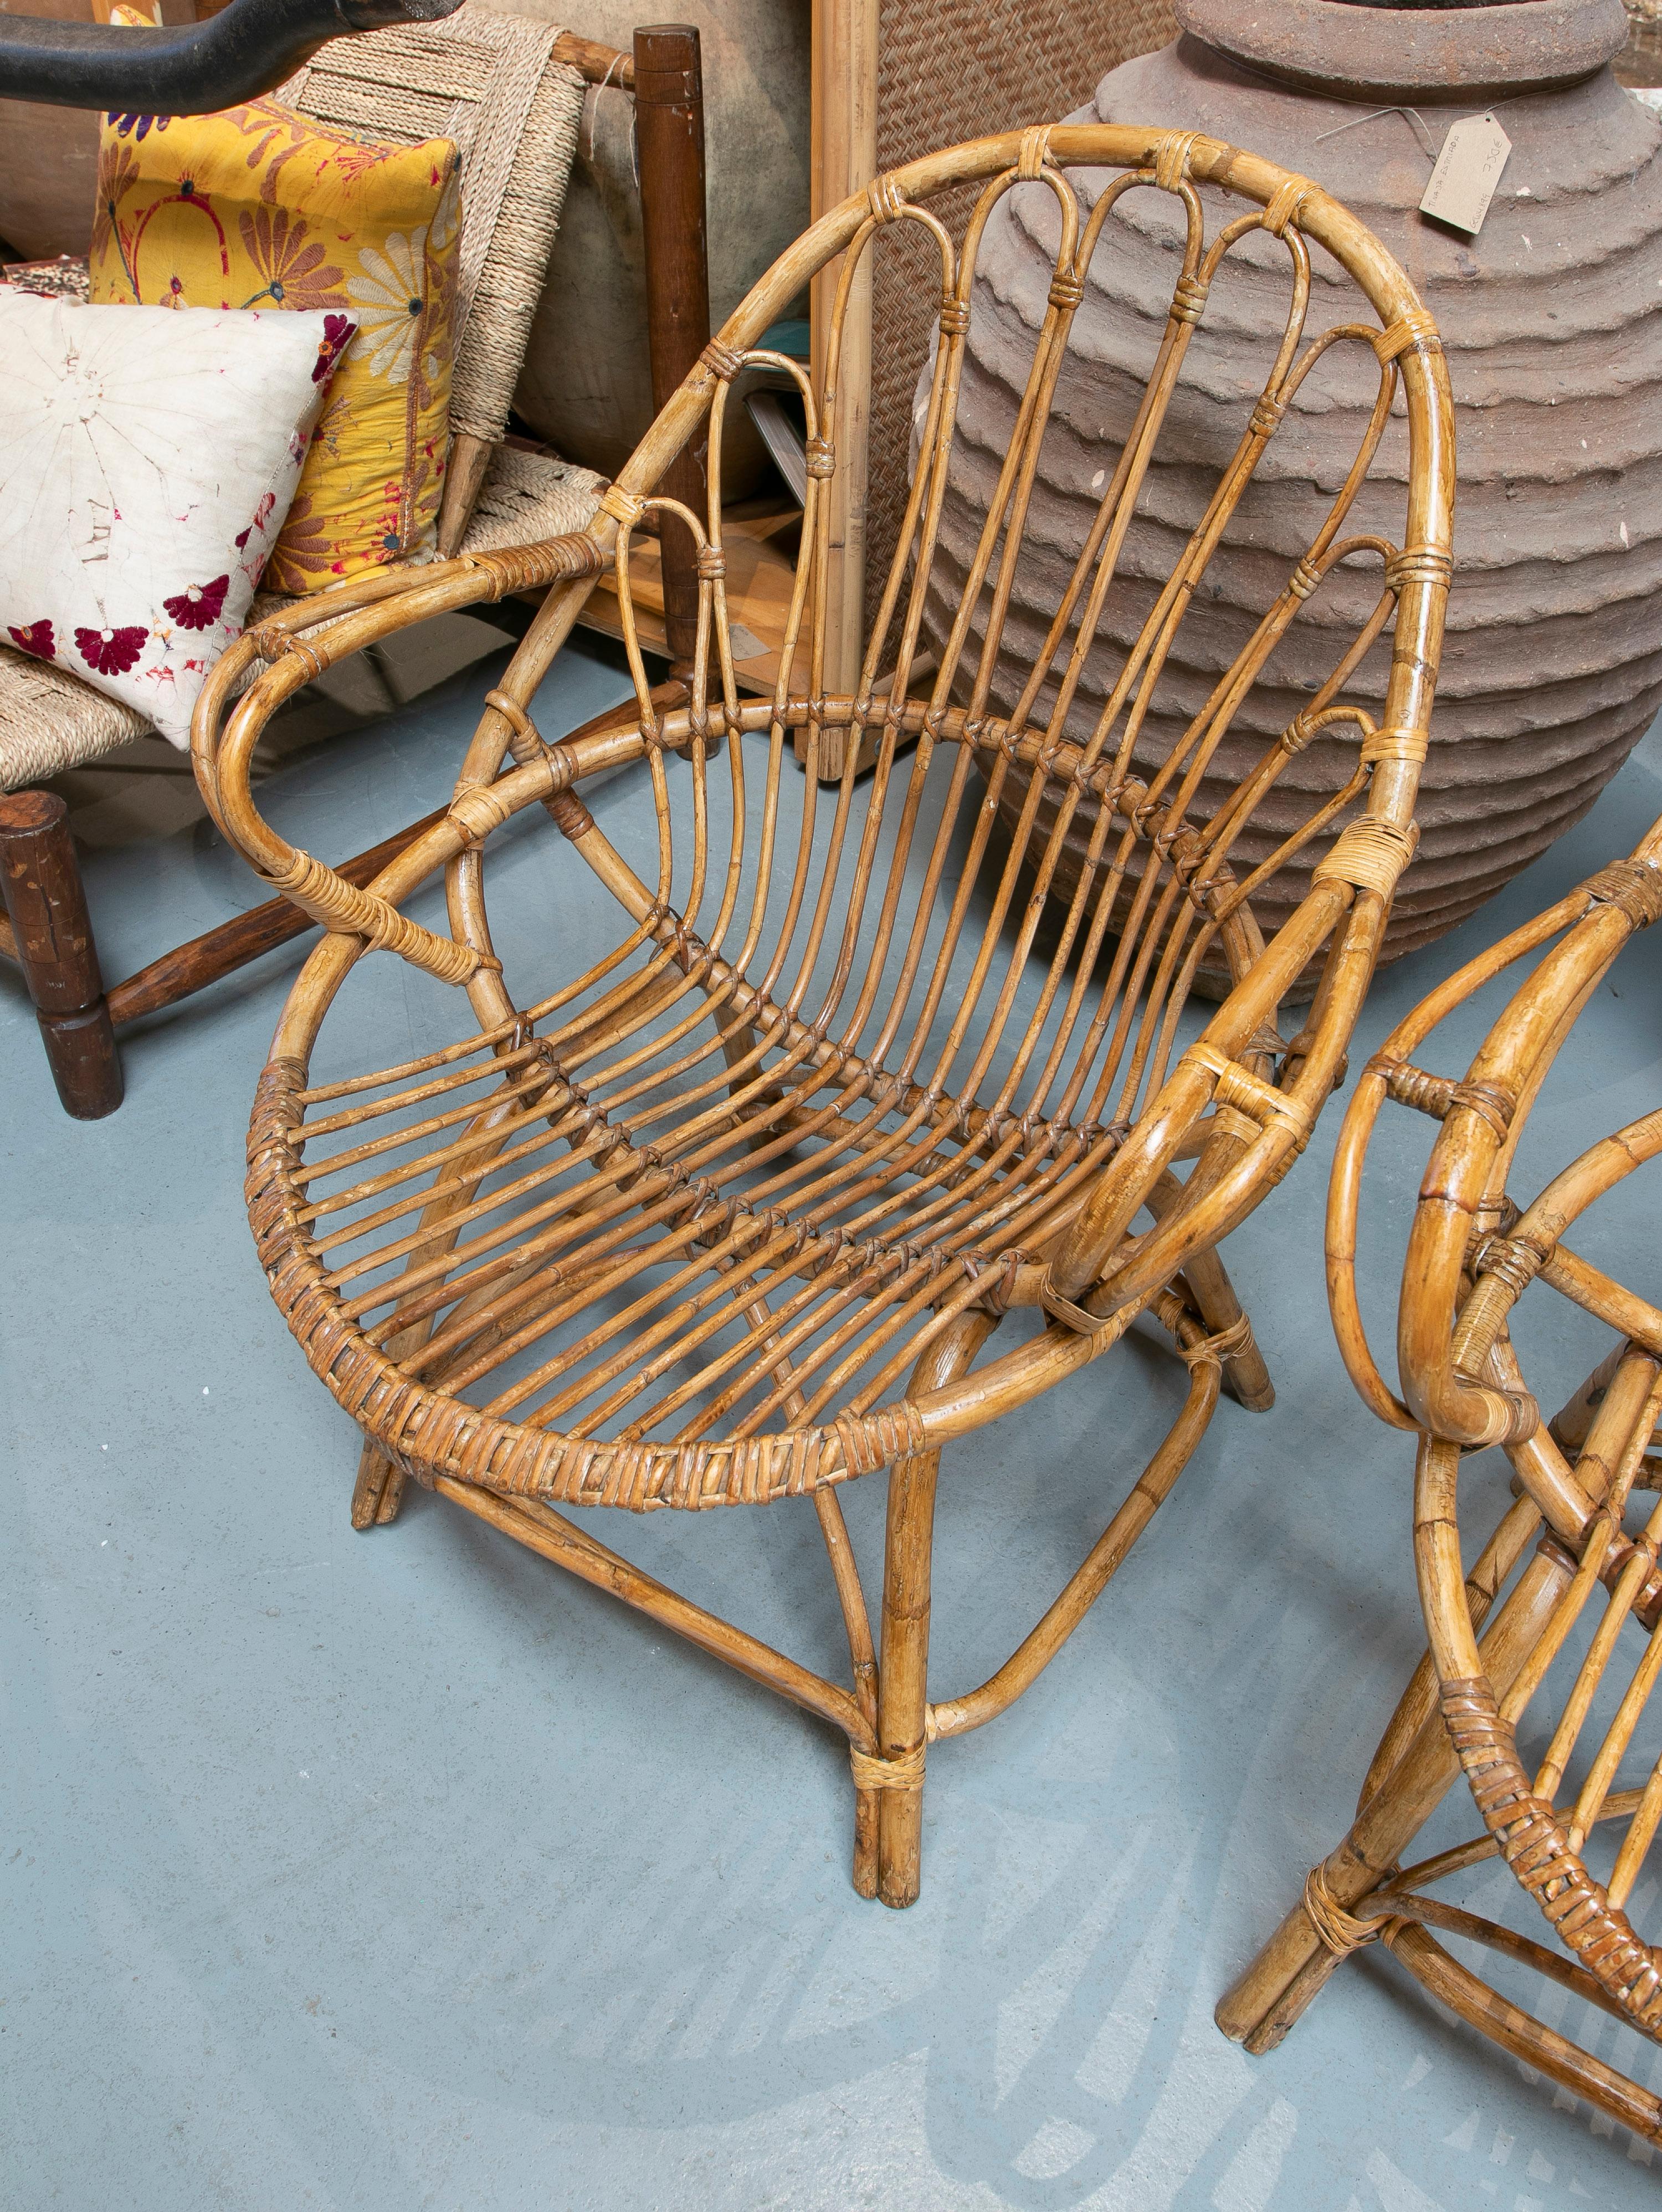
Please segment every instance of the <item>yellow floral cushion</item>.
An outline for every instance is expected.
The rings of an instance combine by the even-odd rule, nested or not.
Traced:
[[[328,405],[313,434],[288,520],[264,574],[267,588],[303,593],[371,567],[432,550],[446,453],[460,227],[460,174],[453,142],[436,138],[412,147],[367,143],[321,127],[266,99],[219,113],[185,118],[113,113],[103,118],[90,267],[93,303],[337,312],[356,320],[359,332],[336,372]]]

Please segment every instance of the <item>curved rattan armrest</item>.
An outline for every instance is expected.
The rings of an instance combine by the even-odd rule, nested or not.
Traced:
[[[607,566],[616,525],[602,515],[590,530],[521,548],[470,554],[423,568],[381,569],[298,601],[257,624],[221,656],[205,683],[192,720],[191,750],[197,781],[216,825],[258,874],[328,930],[390,949],[444,981],[465,984],[484,963],[481,953],[409,921],[376,892],[359,890],[316,859],[288,843],[261,816],[252,799],[249,769],[255,744],[278,706],[349,654],[433,616],[541,586],[566,586],[549,592],[536,624],[567,635],[594,580]],[[513,724],[502,718],[498,763],[513,741]],[[266,663],[238,699],[234,697],[250,669]]]
[[[1507,1271],[1489,1272],[1469,1297],[1464,1290],[1476,1242],[1501,1230],[1506,1179],[1532,1103],[1586,1000],[1631,933],[1662,900],[1662,823],[1659,823],[1629,860],[1604,870],[1462,966],[1397,1025],[1364,1070],[1340,1131],[1330,1184],[1325,1233],[1330,1310],[1344,1364],[1360,1395],[1384,1421],[1467,1446],[1522,1442],[1538,1426],[1539,1410],[1526,1393],[1474,1378],[1483,1373],[1518,1288]],[[1398,1358],[1402,1397],[1386,1385],[1367,1341],[1354,1279],[1361,1189],[1372,1133],[1386,1097],[1440,1121],[1410,1236],[1399,1304]],[[1463,1079],[1439,1076],[1412,1058],[1443,1021],[1503,971],[1556,937],[1562,940],[1519,985]],[[1553,1199],[1558,1211],[1590,1203],[1598,1176],[1587,1154],[1582,1189]]]
[[[1061,1317],[1105,1317],[1145,1297],[1239,1225],[1283,1176],[1303,1149],[1321,1107],[1337,1083],[1389,915],[1389,896],[1356,894],[1340,879],[1319,880],[1234,989],[1138,1119],[1071,1224],[1050,1265],[1044,1303]],[[1296,1044],[1297,1073],[1281,1089],[1245,1065],[1260,1033],[1313,957],[1331,942],[1331,949],[1311,1015]],[[1174,1162],[1192,1151],[1195,1134],[1208,1116],[1205,1144],[1178,1204],[1162,1207],[1155,1231],[1134,1238],[1131,1225]]]

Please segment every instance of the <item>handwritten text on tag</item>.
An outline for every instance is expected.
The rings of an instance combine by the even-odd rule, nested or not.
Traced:
[[[1474,235],[1481,228],[1511,149],[1511,142],[1491,112],[1459,118],[1450,126],[1420,207],[1421,212]]]

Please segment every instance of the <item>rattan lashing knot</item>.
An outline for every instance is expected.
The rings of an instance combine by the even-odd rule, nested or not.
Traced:
[[[1193,148],[1200,134],[1193,131],[1168,132],[1162,137],[1155,149],[1154,180],[1160,190],[1174,192],[1179,191],[1187,177]]]
[[[246,640],[253,645],[260,658],[273,664],[286,655],[298,656],[306,662],[308,680],[313,680],[321,675],[329,665],[328,659],[304,641],[286,631],[267,624],[243,633]]]
[[[843,1462],[852,1474],[870,1474],[901,1458],[919,1455],[927,1449],[927,1437],[922,1419],[909,1399],[891,1401],[864,1415],[846,1412],[836,1418],[834,1428],[842,1449]]]
[[[698,547],[695,565],[697,576],[701,580],[719,580],[725,578],[726,564],[724,548],[708,544]]]
[[[743,354],[728,347],[717,339],[712,338],[704,347],[699,356],[699,364],[721,382],[731,384],[746,365]]]
[[[907,203],[893,174],[885,171],[870,180],[867,188],[867,199],[871,219],[879,225],[900,218]]]
[[[1548,1255],[1522,1240],[1492,1234],[1478,1241],[1470,1258],[1475,1274],[1500,1278],[1516,1297],[1521,1295],[1538,1275]]]
[[[1030,182],[1038,179],[1048,157],[1052,125],[1031,127],[1023,131],[1018,151],[1016,174],[1020,180]]]
[[[1286,178],[1266,204],[1261,220],[1261,227],[1271,237],[1283,238],[1289,227],[1295,222],[1306,199],[1318,189],[1309,179],[1292,173]]]
[[[1386,762],[1407,762],[1422,764],[1428,753],[1428,732],[1426,728],[1399,725],[1389,725],[1365,733],[1359,757],[1365,767],[1374,767]]]
[[[1084,286],[1083,277],[1072,271],[1058,270],[1053,273],[1047,296],[1049,306],[1065,312],[1071,312],[1078,307],[1083,296]]]
[[[513,803],[490,786],[476,785],[458,792],[447,809],[447,819],[457,827],[465,849],[476,849],[513,811]]]
[[[1376,1940],[1388,1915],[1370,1918],[1358,1917],[1339,1903],[1328,1884],[1323,1866],[1312,1867],[1305,1880],[1303,1897],[1304,1908],[1320,1942],[1338,1960]]]
[[[966,1252],[958,1255],[965,1277],[976,1286],[976,1305],[999,1319],[1008,1313],[1022,1257],[1019,1248],[1013,1248],[994,1259],[978,1252]]]
[[[1388,1096],[1415,1110],[1441,1120],[1446,1116],[1455,1087],[1454,1080],[1379,1052],[1367,1062],[1363,1073],[1383,1079]]]
[[[562,789],[551,796],[546,802],[547,809],[556,827],[564,836],[574,842],[586,835],[594,829],[593,817],[585,805],[573,790]]]
[[[1335,880],[1390,900],[1398,879],[1415,853],[1419,834],[1416,822],[1404,828],[1381,817],[1365,816],[1348,825],[1339,835],[1328,854],[1312,871],[1312,884]]]
[[[1301,601],[1308,600],[1322,580],[1322,569],[1306,555],[1301,556],[1289,577],[1286,588]]]
[[[1285,398],[1265,393],[1257,399],[1249,420],[1249,432],[1252,436],[1267,439],[1271,435],[1285,417],[1289,402]]]
[[[963,336],[970,325],[970,310],[968,303],[952,293],[948,293],[943,299],[938,318],[938,326],[942,336],[949,337]]]
[[[1310,1109],[1245,1068],[1217,1046],[1203,1036],[1184,1054],[1184,1063],[1202,1069],[1214,1079],[1214,1102],[1218,1108],[1239,1112],[1265,1133],[1278,1127],[1291,1139],[1293,1152],[1302,1152],[1312,1127]]]
[[[1385,565],[1384,580],[1388,589],[1398,594],[1410,583],[1422,582],[1447,589],[1453,578],[1453,558],[1448,550],[1428,545],[1406,547],[1392,556]]]
[[[1209,282],[1196,276],[1186,274],[1177,279],[1168,313],[1172,320],[1182,325],[1196,325],[1201,319],[1210,292]]]
[[[805,449],[806,471],[810,478],[829,478],[835,471],[835,448],[832,440],[819,434],[808,438]]]
[[[1381,364],[1390,363],[1411,347],[1422,353],[1442,351],[1441,340],[1434,319],[1425,309],[1416,305],[1378,333],[1370,334],[1371,343]]]
[[[611,516],[624,528],[631,528],[639,522],[647,506],[647,500],[613,482],[599,498],[597,511]]]
[[[1609,864],[1587,879],[1580,888],[1594,902],[1616,906],[1636,929],[1648,927],[1662,916],[1662,870],[1624,858]]]
[[[1454,1085],[1450,1094],[1447,1109],[1448,1114],[1462,1107],[1484,1121],[1501,1141],[1507,1138],[1517,1105],[1516,1097],[1511,1091],[1499,1085],[1478,1081],[1467,1081]]]
[[[1226,1361],[1258,1348],[1249,1318],[1244,1312],[1234,1324],[1207,1336],[1190,1346],[1178,1340],[1178,1347],[1191,1371],[1204,1365],[1216,1365],[1221,1370]]]
[[[914,1792],[921,1790],[924,1784],[927,1740],[910,1750],[888,1756],[867,1753],[850,1743],[849,1753],[853,1782],[857,1791],[885,1790]]]

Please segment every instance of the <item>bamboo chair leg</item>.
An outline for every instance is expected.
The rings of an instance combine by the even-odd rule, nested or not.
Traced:
[[[1347,1955],[1380,1932],[1382,1921],[1368,1922],[1355,1910],[1382,1881],[1457,1778],[1460,1769],[1441,1713],[1434,1708],[1359,1814],[1348,1836],[1308,1877],[1303,1899],[1221,2000],[1214,2017],[1223,2033],[1258,2056],[1279,2045]],[[1503,1698],[1546,1626],[1568,1575],[1556,1561],[1539,1554],[1528,1565],[1480,1645],[1497,1696]]]
[[[1214,1336],[1239,1328],[1245,1341],[1222,1356],[1222,1384],[1247,1411],[1267,1412],[1274,1407],[1276,1395],[1267,1365],[1253,1334],[1251,1326],[1216,1249],[1194,1255],[1184,1270],[1192,1303]],[[1159,1179],[1151,1195],[1151,1209],[1159,1219],[1190,1194],[1188,1188],[1168,1170]],[[1218,1180],[1223,1168],[1220,1164],[1206,1177],[1207,1185]],[[1228,1147],[1228,1164],[1240,1153],[1239,1143]],[[1225,1147],[1216,1147],[1221,1160]],[[1200,1166],[1193,1173],[1206,1173]]]
[[[938,1449],[896,1461],[889,1474],[877,1705],[877,1744],[881,1762],[906,1762],[907,1773],[857,1796],[879,1798],[876,1894],[895,1909],[912,1905],[919,1894],[921,1826],[934,1509],[940,1456]],[[912,1394],[943,1386],[965,1371],[997,1324],[996,1317],[982,1311],[965,1312],[920,1361],[911,1384]],[[857,1836],[870,1809],[857,1805]]]

